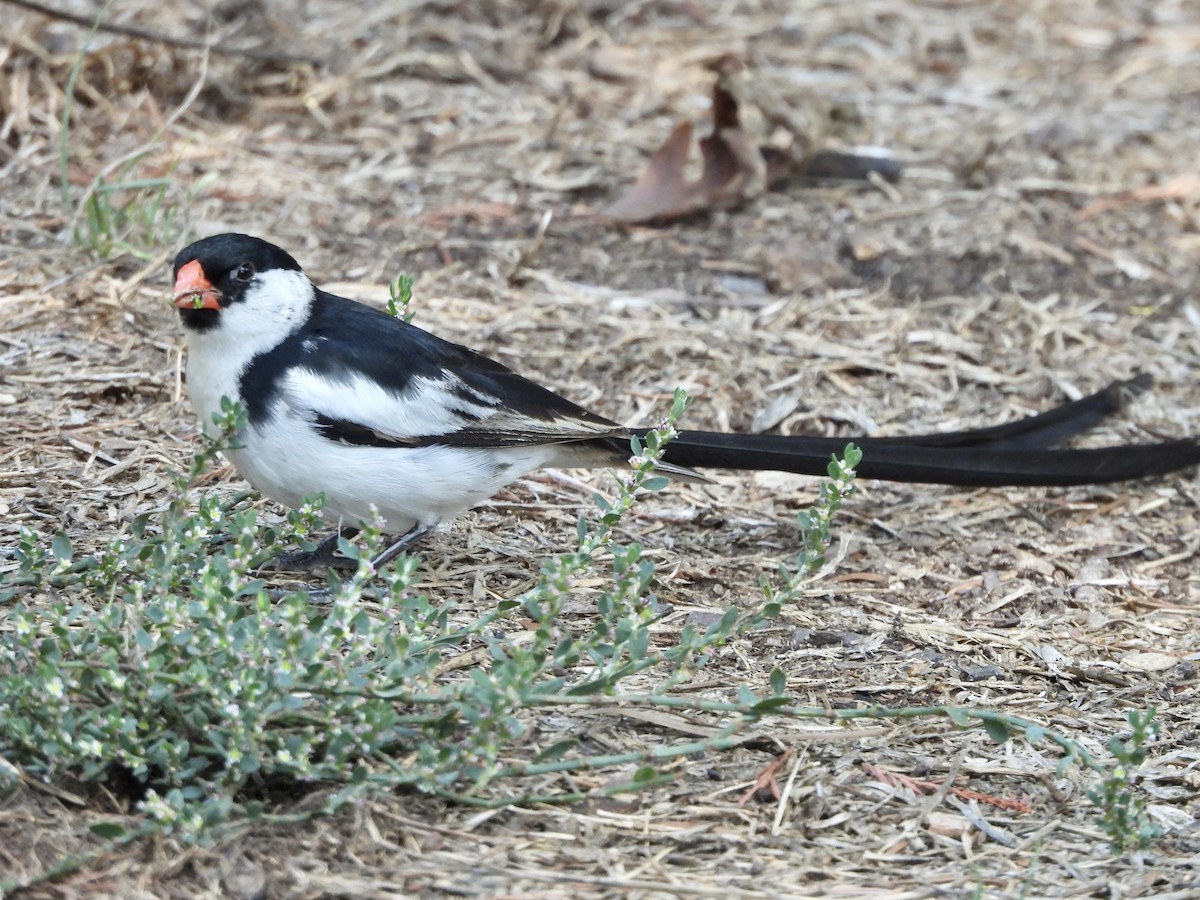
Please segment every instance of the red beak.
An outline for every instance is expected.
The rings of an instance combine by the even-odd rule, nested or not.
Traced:
[[[219,301],[221,294],[211,283],[206,276],[198,260],[192,260],[180,268],[175,283],[173,301],[176,306],[182,309],[220,309]]]

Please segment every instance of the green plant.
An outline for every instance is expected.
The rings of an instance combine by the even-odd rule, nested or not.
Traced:
[[[1130,726],[1130,736],[1125,741],[1118,735],[1110,739],[1107,748],[1117,762],[1088,793],[1088,798],[1101,809],[1097,821],[1116,849],[1145,848],[1161,835],[1161,828],[1148,817],[1141,794],[1136,789],[1135,770],[1145,761],[1148,746],[1158,735],[1158,725],[1155,720],[1156,710],[1152,708],[1144,712],[1129,710],[1126,715]]]
[[[416,312],[409,312],[408,308],[412,298],[413,278],[403,273],[389,283],[389,297],[386,309],[389,315],[397,318],[401,318],[406,322],[411,322]]]
[[[852,443],[845,448],[842,458],[833,457],[827,469],[828,479],[820,484],[818,499],[810,509],[797,514],[798,531],[801,542],[801,549],[791,566],[781,562],[777,574],[777,584],[765,576],[760,579],[760,588],[767,599],[781,604],[795,599],[805,582],[816,575],[826,564],[826,554],[831,542],[830,530],[834,517],[854,491],[855,470],[862,458],[862,451]]]
[[[228,401],[216,418],[221,436],[201,449],[161,517],[134,521],[129,535],[92,554],[76,555],[64,533],[46,543],[27,532],[17,549],[18,570],[0,589],[12,627],[0,634],[0,757],[39,776],[103,782],[119,772],[139,787],[131,799],[152,823],[186,837],[198,838],[233,814],[263,814],[255,793],[280,779],[342,786],[328,801],[333,809],[356,791],[410,786],[461,797],[476,794],[500,774],[509,779],[521,774],[499,760],[528,727],[526,708],[613,694],[623,678],[651,667],[663,669],[663,691],[689,675],[712,649],[777,611],[778,602],[730,612],[703,633],[687,629],[675,646],[650,648],[653,566],[642,558],[640,545],[616,541],[614,532],[641,492],[665,485],[653,467],[687,402],[680,392],[666,421],[634,447],[633,466],[614,501],[597,498],[603,513],[593,527],[581,520],[577,550],[546,561],[536,582],[522,597],[479,615],[467,615],[409,590],[417,561],[408,557],[377,573],[369,562],[381,543],[377,529],[366,527],[361,544],[341,546],[359,565],[345,582],[331,576],[328,600],[317,605],[309,591],[269,592],[255,570],[282,547],[302,541],[317,521],[318,500],[276,525],[263,524],[241,496],[228,501],[188,487],[221,449],[236,446],[245,411]],[[596,596],[597,617],[576,634],[560,614],[576,579],[599,568],[608,570],[608,586]],[[472,645],[486,646],[491,663],[459,677],[439,675],[441,662]],[[517,644],[494,631],[517,612],[533,623],[532,640]],[[542,765],[570,750],[569,740],[542,752]]]
[[[1050,741],[1063,751],[1060,769],[1077,762],[1106,776],[1093,799],[1104,809],[1109,836],[1154,837],[1139,802],[1129,794],[1128,769],[1141,762],[1154,729],[1150,717],[1131,714],[1132,738],[1111,744],[1120,766],[1110,773],[1071,739],[1008,713],[952,707],[802,707],[790,701],[784,672],[773,671],[765,697],[743,688],[735,699],[719,700],[673,692],[720,646],[777,613],[824,564],[833,513],[852,490],[854,448],[830,466],[831,478],[813,509],[801,517],[801,551],[775,582],[765,584],[763,603],[727,612],[703,632],[686,627],[672,644],[652,643],[654,569],[637,544],[617,540],[617,530],[641,493],[664,486],[653,467],[687,402],[679,392],[667,419],[633,447],[632,466],[613,501],[597,497],[598,521],[580,520],[576,550],[547,560],[528,591],[479,615],[411,591],[417,559],[405,556],[380,573],[369,562],[381,543],[377,527],[366,527],[360,544],[341,543],[358,568],[344,581],[332,575],[326,591],[269,591],[254,572],[270,555],[305,538],[316,522],[319,500],[275,525],[259,521],[243,495],[226,500],[188,486],[245,427],[245,411],[228,402],[216,419],[221,436],[202,447],[161,516],[139,518],[127,536],[92,554],[75,555],[65,534],[46,542],[26,533],[17,550],[18,569],[0,583],[7,624],[0,643],[0,781],[31,775],[105,784],[118,774],[136,787],[128,801],[141,813],[141,825],[102,822],[94,829],[114,845],[159,832],[202,841],[249,817],[285,822],[333,811],[360,794],[408,786],[474,805],[570,801],[642,788],[665,780],[659,763],[739,745],[746,729],[768,716],[840,721],[948,716],[962,728],[981,721],[994,740]],[[703,711],[725,722],[712,737],[595,757],[568,735],[541,735],[532,710],[575,707],[651,707]],[[522,779],[608,767],[627,771],[598,792],[561,791],[533,796],[520,791]],[[582,629],[560,614],[581,579],[605,582],[595,594],[596,615]],[[280,783],[318,788],[323,799],[300,812],[275,809],[269,788]],[[464,671],[443,663],[474,646],[487,649],[487,663]],[[628,692],[629,675],[655,669],[652,691]],[[45,875],[60,874],[87,860],[67,857]],[[504,630],[514,614],[526,621]]]
[[[102,22],[113,4],[114,0],[107,0],[97,14],[80,51],[76,56],[68,75],[64,90],[63,106],[60,114],[58,155],[59,169],[59,184],[64,208],[69,208],[72,204],[70,190],[70,165],[71,123],[74,110],[75,87],[87,58],[87,54]]]
[[[295,741],[261,741],[257,729],[280,711],[270,704],[284,702],[293,644],[306,636],[273,623],[305,618],[298,595],[274,607],[253,571],[268,558],[274,545],[299,541],[316,524],[319,502],[291,514],[282,526],[259,524],[244,494],[225,502],[213,493],[197,494],[187,487],[223,448],[233,446],[245,420],[244,410],[225,403],[222,436],[197,453],[189,471],[177,476],[177,492],[156,522],[146,515],[132,523],[128,538],[112,540],[100,552],[74,557],[69,538],[60,532],[46,547],[34,534],[23,533],[15,554],[20,568],[0,589],[12,630],[0,643],[0,754],[46,778],[61,773],[83,781],[103,781],[119,770],[146,787],[139,805],[154,819],[192,833],[225,816],[234,788],[263,766],[263,755],[295,749]]]
[[[185,188],[172,177],[142,175],[143,160],[158,149],[163,137],[199,94],[207,76],[207,55],[203,60],[196,80],[184,101],[172,112],[142,145],[101,167],[81,197],[73,197],[70,176],[75,88],[90,50],[92,40],[113,4],[113,0],[108,0],[97,13],[94,23],[73,63],[65,85],[58,140],[59,184],[64,209],[72,210],[70,230],[74,241],[102,261],[123,253],[144,261],[156,259],[168,237],[182,230],[178,225],[195,197],[205,189],[210,179],[203,178]]]
[[[139,161],[130,161],[119,180],[111,181],[103,175],[97,176],[81,201],[82,214],[77,216],[74,234],[75,243],[85,247],[101,261],[123,254],[145,261],[154,259],[169,236],[179,230],[179,222],[191,199],[203,189],[203,181],[185,192],[172,177],[138,178],[133,175]]]

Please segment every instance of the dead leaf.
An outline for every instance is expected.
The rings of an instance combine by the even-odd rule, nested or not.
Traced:
[[[604,216],[622,222],[637,222],[674,218],[696,211],[744,201],[761,194],[766,186],[766,168],[761,153],[739,125],[736,100],[718,85],[714,89],[713,108],[714,132],[699,142],[703,165],[699,178],[690,182],[685,179],[685,171],[690,155],[694,128],[691,122],[680,123],[653,156],[637,182],[622,196],[602,212]]]
[[[1168,671],[1174,667],[1181,661],[1171,654],[1148,651],[1129,653],[1120,660],[1123,668],[1149,673]]]
[[[694,129],[690,121],[679,124],[652,158],[640,178],[628,191],[602,212],[603,216],[622,222],[638,222],[679,217],[695,211],[739,203],[761,195],[767,185],[767,164],[755,140],[741,126],[738,98],[727,89],[720,77],[713,87],[712,110],[713,132],[698,142],[703,165],[699,178],[690,182],[685,178]]]
[[[744,806],[755,794],[764,789],[769,790],[773,798],[777,800],[782,796],[777,779],[777,774],[790,759],[795,751],[791,748],[788,749],[771,761],[757,776],[754,782],[739,801],[739,806]]]
[[[1076,219],[1081,221],[1097,216],[1110,210],[1132,205],[1172,201],[1193,202],[1200,198],[1200,177],[1186,172],[1158,184],[1147,185],[1113,196],[1094,200],[1076,214]]]
[[[616,82],[628,82],[636,80],[644,75],[646,62],[645,55],[634,48],[610,45],[605,45],[594,49],[589,55],[586,63],[588,74],[601,80]]]
[[[960,815],[935,810],[929,813],[926,818],[926,826],[931,833],[961,840],[964,836],[971,834],[973,827],[966,817]]]
[[[829,129],[830,106],[807,94],[788,101],[766,85],[766,80],[749,77],[740,63],[731,58],[720,61],[712,98],[712,133],[698,142],[703,166],[699,178],[689,182],[684,173],[690,157],[694,128],[691,122],[679,123],[652,157],[637,182],[599,214],[616,222],[629,223],[673,219],[698,211],[740,204],[760,196],[773,184],[796,175],[861,179],[878,176],[889,182],[899,178],[899,165],[891,157],[876,150],[859,154],[818,149]],[[758,120],[786,137],[786,146],[767,145],[743,125],[741,109],[752,110]]]
[[[651,158],[646,168],[635,184],[620,198],[603,211],[602,215],[624,222],[646,221],[658,217],[681,214],[688,205],[691,190],[684,180],[684,171],[690,151],[693,127],[689,121],[677,126],[667,140]]]

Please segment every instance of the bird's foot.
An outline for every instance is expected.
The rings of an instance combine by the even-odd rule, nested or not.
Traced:
[[[357,561],[346,557],[336,555],[340,538],[352,539],[358,532],[357,528],[344,528],[324,540],[312,550],[299,550],[279,554],[269,564],[272,569],[286,571],[310,571],[317,568],[330,567],[340,571],[352,571],[357,568]]]
[[[340,538],[352,539],[358,532],[358,528],[344,528],[324,540],[311,551],[292,551],[278,555],[269,563],[272,569],[286,571],[306,571],[326,567],[330,567],[343,572],[351,572],[358,568],[358,560],[336,555]],[[407,532],[372,559],[372,565],[376,570],[389,563],[431,531],[430,527],[417,526]]]

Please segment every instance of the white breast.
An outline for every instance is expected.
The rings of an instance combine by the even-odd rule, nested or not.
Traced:
[[[324,516],[329,522],[356,525],[372,518],[374,509],[383,519],[386,532],[403,533],[417,525],[430,526],[454,516],[496,493],[502,486],[554,460],[559,450],[551,445],[486,450],[448,447],[388,448],[343,444],[321,437],[306,420],[281,401],[275,404],[275,417],[264,427],[251,427],[245,437],[245,447],[228,453],[240,473],[260,492],[292,508],[298,507],[307,496],[325,494]]]

